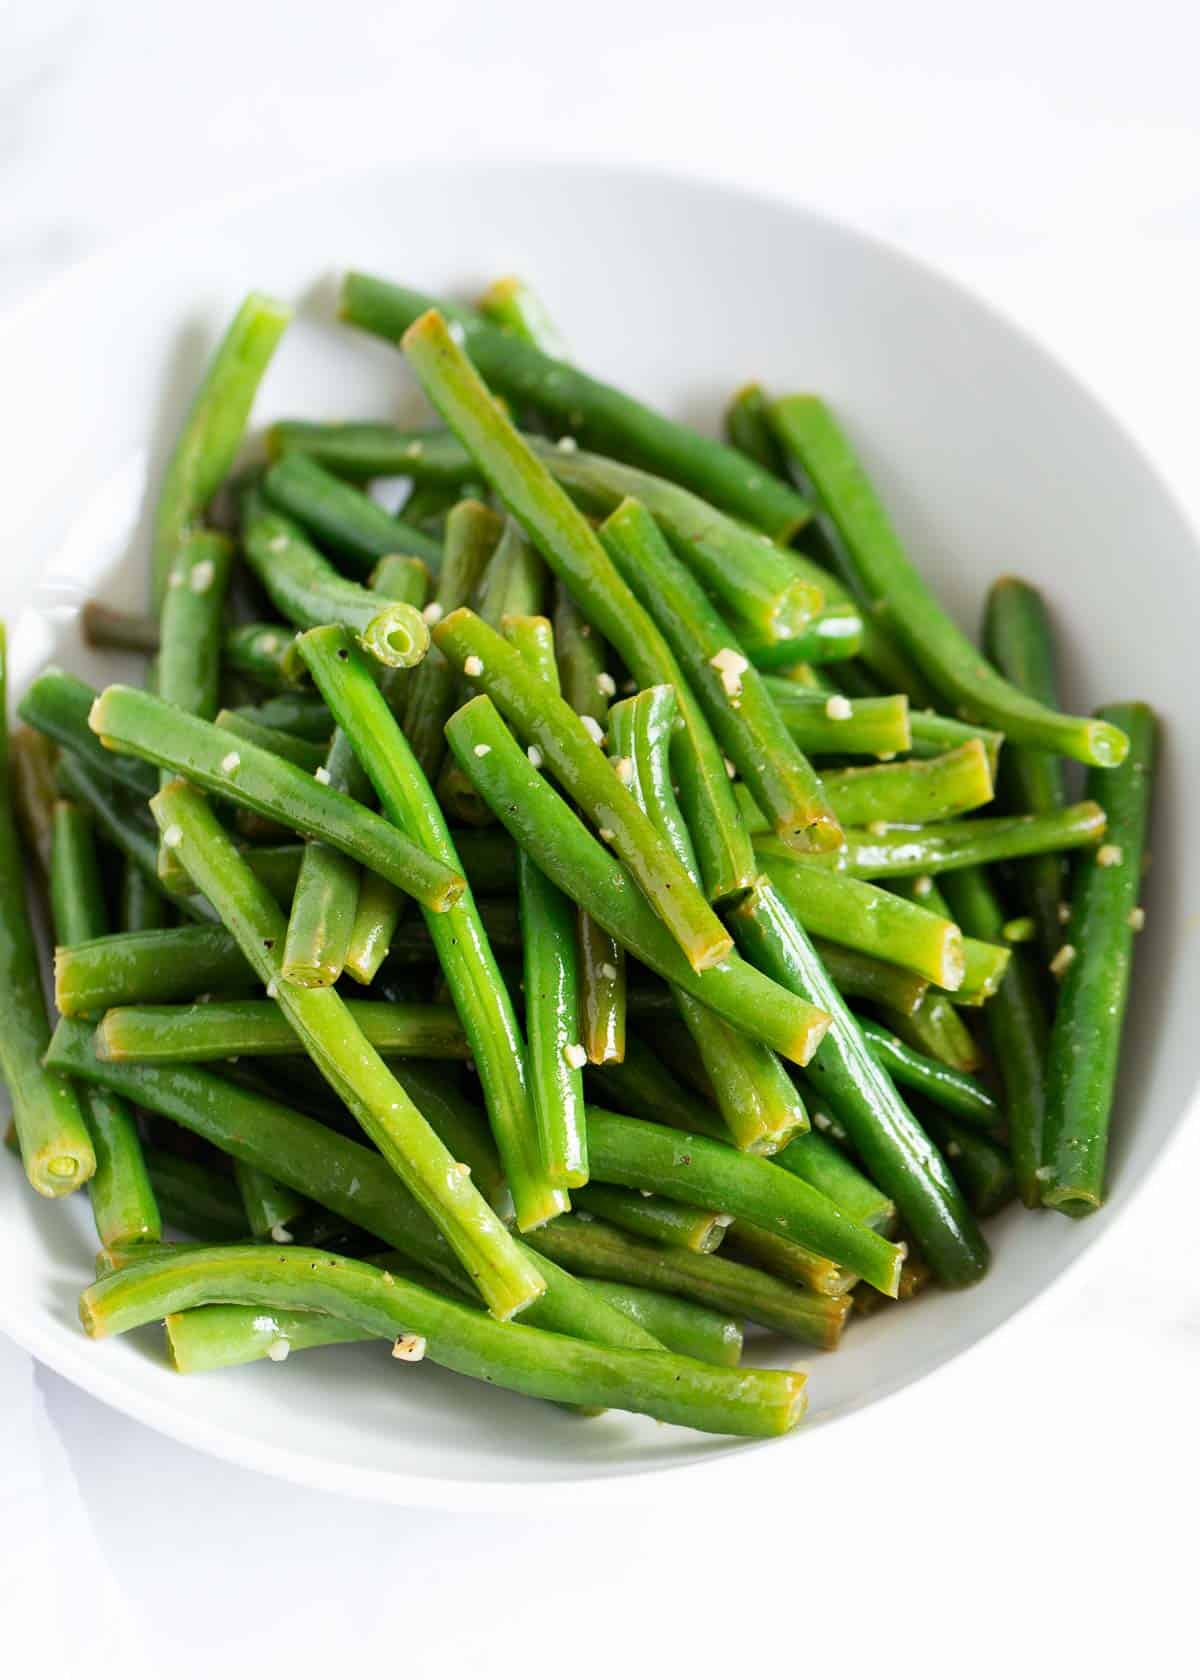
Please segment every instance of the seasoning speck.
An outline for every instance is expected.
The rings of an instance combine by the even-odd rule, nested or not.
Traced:
[[[480,657],[476,655],[470,655],[464,662],[463,670],[465,675],[472,678],[481,676],[483,672],[483,663]]]
[[[212,585],[215,577],[215,568],[212,560],[203,560],[192,567],[189,578],[189,586],[192,592],[199,595],[207,592]]]
[[[239,752],[235,750],[225,755],[220,762],[220,767],[223,772],[231,775],[239,766],[241,761]]]
[[[544,762],[543,755],[540,748],[535,744],[531,744],[527,749],[527,756],[530,763],[535,769],[540,769]]]
[[[281,1362],[288,1357],[290,1350],[290,1344],[286,1338],[278,1337],[269,1344],[267,1351],[268,1358],[275,1362]]]
[[[616,683],[614,677],[605,670],[597,674],[595,681],[596,688],[601,695],[611,698],[616,694]]]
[[[575,438],[569,435],[565,435],[558,440],[557,445],[557,449],[561,452],[566,454],[575,453],[578,448]]]
[[[562,1053],[564,1061],[574,1070],[580,1069],[586,1065],[587,1061],[586,1051],[582,1044],[573,1043],[564,1046]]]
[[[490,745],[483,743],[477,743],[473,749],[474,755],[479,758],[485,757],[490,753],[491,749]]]
[[[1130,910],[1128,917],[1128,926],[1136,933],[1142,931],[1145,925],[1145,909],[1138,906]]]
[[[293,1235],[283,1223],[275,1223],[270,1230],[270,1234],[272,1241],[278,1244],[288,1244],[294,1241]]]
[[[628,757],[619,757],[613,761],[613,768],[619,780],[626,786],[633,784],[634,767],[632,759]]]
[[[1061,979],[1076,958],[1076,948],[1071,944],[1065,943],[1056,953],[1049,964],[1049,971],[1057,978]]]
[[[1123,860],[1123,850],[1121,846],[1113,843],[1105,843],[1098,848],[1096,854],[1096,861],[1099,867],[1113,867],[1121,864]]]
[[[176,849],[182,842],[183,834],[181,827],[176,824],[171,824],[163,833],[163,844],[170,849]]]
[[[848,721],[852,715],[852,707],[849,699],[842,695],[832,695],[827,700],[824,708],[826,716],[833,721]]]
[[[324,766],[319,766],[314,773],[314,779],[323,785],[329,785],[331,782],[331,776],[329,770]]]
[[[392,1357],[405,1362],[416,1363],[424,1359],[426,1351],[426,1337],[414,1334],[406,1334],[397,1338],[392,1348]]]
[[[443,616],[444,610],[440,603],[431,600],[422,610],[422,617],[427,625],[433,625],[440,621]]]
[[[588,714],[581,714],[580,721],[587,733],[595,744],[602,745],[605,738],[605,732],[600,723],[593,717]]]
[[[733,648],[723,647],[707,661],[719,673],[724,690],[731,698],[740,695],[742,688],[742,675],[749,667],[749,662],[745,655]]]

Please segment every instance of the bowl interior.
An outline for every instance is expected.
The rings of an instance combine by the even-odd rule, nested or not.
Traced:
[[[1139,968],[1114,1123],[1111,1202],[1087,1224],[1011,1211],[990,1225],[995,1265],[982,1286],[854,1325],[838,1355],[809,1357],[813,1419],[833,1419],[918,1378],[978,1339],[1039,1293],[1118,1216],[1184,1111],[1197,1079],[1198,943],[1183,897],[1182,858],[1197,835],[1197,720],[1189,683],[1200,597],[1195,538],[1119,428],[1038,348],[952,285],[869,240],[794,209],[711,186],[619,170],[542,166],[397,167],[309,185],[165,227],[68,275],[14,319],[2,335],[8,390],[0,421],[10,489],[0,506],[5,555],[0,610],[10,625],[14,693],[50,658],[101,681],[122,669],[81,647],[75,613],[89,593],[134,607],[143,597],[146,510],[162,456],[213,338],[245,289],[256,285],[297,301],[300,313],[266,381],[256,417],[418,416],[421,407],[398,354],[332,323],[330,264],[348,263],[466,295],[499,272],[519,270],[537,283],[582,363],[705,428],[717,427],[726,395],[751,376],[777,390],[816,388],[837,405],[918,561],[965,624],[974,627],[989,580],[1011,570],[1042,586],[1058,619],[1067,699],[1079,708],[1133,695],[1157,702],[1168,721]],[[616,1413],[588,1422],[362,1346],[186,1381],[166,1371],[156,1331],[93,1347],[76,1327],[75,1300],[95,1248],[85,1200],[55,1206],[34,1198],[11,1165],[0,1173],[0,1326],[84,1387],[183,1440],[322,1485],[448,1504],[518,1488],[524,1500],[618,1477],[766,1451],[804,1453],[809,1431],[770,1448],[733,1446]],[[767,1338],[755,1351],[767,1359],[796,1357]]]

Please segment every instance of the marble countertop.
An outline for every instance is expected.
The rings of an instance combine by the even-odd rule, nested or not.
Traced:
[[[611,1668],[612,1653],[590,1638],[599,1609],[644,1663],[702,1654],[712,1663],[837,1660],[851,1672],[950,1673],[960,1649],[977,1672],[1092,1655],[1179,1673],[1168,1652],[1189,1607],[1190,1556],[1167,1544],[1175,1514],[1194,1505],[1200,1324],[1194,1206],[1200,1139],[1194,1126],[1101,1249],[1018,1322],[962,1360],[876,1410],[846,1465],[833,1430],[810,1462],[812,1482],[724,1533],[719,1511],[703,1525],[703,1549],[680,1529],[668,1495],[650,1512],[520,1520],[411,1514],[297,1489],[199,1456],[119,1416],[0,1342],[0,1598],[7,1641],[28,1639],[45,1675],[86,1659],[91,1673],[143,1673],[152,1659],[185,1677],[223,1662],[237,1674],[272,1660],[298,1675],[370,1658],[419,1659],[414,1672],[541,1672],[568,1650],[577,1673]],[[212,0],[199,12],[137,0],[12,0],[0,13],[0,304],[13,304],[63,266],[178,206],[370,158],[544,153],[639,159],[761,186],[840,216],[950,270],[1046,341],[1125,421],[1198,520],[1194,403],[1200,252],[1200,128],[1194,86],[1200,18],[1170,0],[1147,0],[1130,20],[1079,4],[967,7],[925,0],[839,9],[753,0],[736,8],[610,0],[600,15],[532,0],[411,7],[362,1],[346,15],[306,0]],[[700,1620],[695,1588],[721,1583]],[[81,1585],[64,1591],[63,1550]]]

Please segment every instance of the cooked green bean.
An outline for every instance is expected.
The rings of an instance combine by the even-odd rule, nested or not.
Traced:
[[[1016,1192],[1015,1176],[1008,1153],[994,1141],[927,1105],[922,1112],[923,1123],[943,1153],[952,1172],[962,1187],[972,1209],[981,1219],[998,1211],[1012,1200]]]
[[[541,299],[527,283],[515,276],[507,275],[492,282],[481,296],[477,306],[480,314],[494,325],[541,350],[546,356],[559,360],[566,360],[566,346]]]
[[[935,984],[953,991],[962,983],[966,965],[961,930],[953,923],[896,894],[885,891],[873,883],[835,875],[794,858],[764,857],[766,872],[775,889],[808,933],[835,939],[843,945],[920,974]]]
[[[161,1219],[148,1176],[134,1116],[120,1098],[94,1088],[81,1093],[80,1102],[95,1156],[95,1171],[88,1184],[94,1223],[102,1245],[157,1240],[161,1235]],[[66,945],[100,936],[106,931],[105,897],[91,821],[80,807],[60,801],[54,809],[50,883],[52,915],[56,937]]]
[[[252,972],[226,929],[210,924],[194,924],[98,937],[69,946],[59,946],[55,953],[55,1003],[61,1014],[70,1017],[93,1015],[117,1006],[174,1002],[209,992],[246,991],[252,982]]]
[[[287,420],[272,425],[267,434],[268,449],[273,459],[298,454],[311,457],[342,478],[355,481],[398,475],[411,477],[419,483],[458,486],[471,474],[470,464],[457,440],[441,428],[403,429],[383,423],[359,422],[344,423]]]
[[[799,1176],[861,1223],[889,1234],[896,1223],[896,1205],[834,1144],[827,1140],[823,1126],[830,1118],[822,1114],[819,1100],[813,1100],[813,1113],[823,1121],[816,1129],[795,1139],[776,1155],[772,1163]]]
[[[281,730],[327,746],[333,731],[333,721],[319,695],[305,691],[292,691],[272,696],[256,704],[239,706],[232,709],[232,714],[251,723]]]
[[[763,681],[785,725],[798,745],[809,754],[869,755],[884,758],[911,750],[910,713],[907,697],[901,694],[853,699],[803,688],[789,678],[765,674]]]
[[[220,728],[177,712],[152,695],[115,685],[101,693],[88,718],[97,737],[187,777],[190,782],[337,847],[432,908],[447,908],[457,902],[465,887],[458,873],[420,849],[382,817],[275,756]]]
[[[832,1105],[873,1181],[895,1202],[906,1225],[943,1283],[957,1287],[977,1280],[987,1267],[987,1250],[966,1205],[943,1160],[918,1125],[862,1037],[855,1020],[826,973],[798,922],[766,882],[760,884],[730,915],[739,938],[767,972],[826,1009],[832,1024],[809,1066],[807,1078]]]
[[[874,1022],[859,1018],[858,1026],[869,1047],[895,1082],[921,1094],[949,1112],[987,1130],[995,1130],[1006,1116],[992,1093],[976,1078],[922,1054]]]
[[[999,578],[988,594],[983,623],[983,645],[985,653],[1002,676],[1041,705],[1056,708],[1059,702],[1054,660],[1053,635],[1045,602],[1033,587],[1014,577]],[[1014,746],[1004,756],[1000,791],[1007,804],[1018,811],[1044,812],[1058,809],[1066,802],[1061,761],[1053,754],[1028,747]],[[1015,871],[1024,901],[1034,918],[1044,962],[1050,962],[1062,941],[1059,908],[1063,896],[1064,860],[1051,853],[1024,861]]]
[[[775,672],[784,675],[796,664],[805,663],[818,666],[851,659],[861,651],[864,638],[864,622],[861,613],[851,604],[838,601],[821,607],[798,633],[780,639],[731,613],[730,619],[740,646],[756,667],[765,673]]]
[[[631,875],[591,834],[523,754],[488,697],[481,694],[453,715],[446,728],[452,751],[481,794],[519,844],[555,883],[647,966],[687,990],[734,1025],[802,1065],[811,1055],[825,1024],[824,1012],[809,1006],[734,956],[697,975],[668,931],[642,897]]]
[[[11,804],[7,737],[7,653],[4,632],[0,625],[0,883],[0,1011],[5,1025],[0,1037],[0,1074],[8,1088],[16,1136],[28,1181],[41,1195],[57,1197],[75,1190],[95,1174],[98,1159],[79,1103],[69,1080],[44,1068],[42,1059],[50,1033],[33,933],[25,900],[24,868]]]
[[[696,1303],[655,1290],[592,1278],[589,1285],[593,1293],[657,1338],[670,1351],[719,1366],[737,1366],[740,1362],[743,1343],[742,1327],[737,1320]]]
[[[938,872],[1030,856],[1046,851],[1095,847],[1105,834],[1105,814],[1098,802],[1090,799],[1042,816],[1003,816],[962,820],[881,834],[860,830],[846,830],[844,847],[836,853],[813,853],[807,861],[865,879],[874,880]],[[786,858],[794,854],[775,837],[766,835],[756,839],[756,854]]]
[[[763,473],[737,451],[671,421],[610,386],[463,311],[452,312],[462,326],[471,358],[483,377],[505,396],[525,401],[598,446],[613,449],[677,480],[780,540],[787,541],[809,518],[808,504],[788,486]],[[351,323],[396,343],[436,302],[432,299],[359,273],[345,276],[340,311]]]
[[[469,602],[500,538],[501,524],[496,515],[478,501],[460,501],[447,516],[443,563],[434,596],[426,617],[432,623]],[[460,675],[434,645],[414,674],[407,694],[403,722],[405,734],[425,776],[435,781],[445,755],[444,724],[456,704]]]
[[[250,1233],[257,1239],[269,1238],[280,1243],[294,1240],[288,1226],[306,1210],[307,1205],[301,1197],[269,1175],[243,1162],[234,1162],[234,1176]]]
[[[639,685],[666,682],[674,684],[685,729],[675,752],[682,805],[697,848],[705,890],[715,902],[734,896],[750,884],[754,871],[751,850],[737,811],[720,749],[666,641],[618,573],[587,522],[499,412],[489,392],[445,330],[432,319],[407,347],[433,400],[452,416],[454,430],[475,455],[479,468],[530,536],[597,632],[608,638]]]
[[[288,626],[268,622],[242,624],[226,630],[221,634],[220,651],[222,667],[273,692],[291,686],[284,670],[284,656],[293,633]],[[160,645],[160,624],[150,615],[111,608],[102,602],[91,600],[85,603],[81,616],[84,639],[92,647],[156,654]]]
[[[97,1030],[97,1052],[103,1059],[160,1062],[202,1062],[247,1056],[258,1057],[296,1054],[300,1048],[293,1028],[269,1000],[245,999],[190,1004],[182,1006],[143,1004],[117,1006],[107,1011]],[[453,1007],[442,1004],[399,1004],[366,1000],[348,1002],[350,1016],[367,1039],[382,1055],[462,1061],[468,1059],[469,1047]]]
[[[168,576],[177,562],[180,544],[200,517],[232,467],[259,384],[292,311],[260,292],[247,295],[209,362],[178,436],[161,485],[154,517],[152,563],[154,607],[160,607],[168,586]]]
[[[10,733],[10,794],[18,829],[44,879],[48,879],[50,871],[54,807],[59,797],[55,776],[58,751],[49,738],[30,726],[22,725]]]
[[[744,1317],[805,1343],[828,1349],[836,1348],[850,1309],[849,1297],[822,1297],[717,1254],[700,1254],[643,1241],[597,1220],[585,1222],[569,1214],[533,1234],[531,1241],[537,1252],[583,1276],[649,1288],[686,1298],[735,1317]]]
[[[870,482],[824,402],[813,396],[795,396],[773,403],[770,416],[786,450],[800,461],[844,539],[857,593],[885,602],[887,623],[932,686],[981,723],[1001,730],[1014,742],[1104,766],[1120,764],[1129,747],[1121,730],[1106,720],[1092,720],[1059,714],[1021,692],[992,669],[949,617],[908,558]]]
[[[1072,912],[1053,968],[1061,986],[1047,1053],[1046,1107],[1041,1178],[1043,1204],[1078,1218],[1095,1210],[1103,1201],[1109,1120],[1114,1091],[1135,934],[1142,921],[1138,904],[1158,731],[1155,713],[1140,701],[1104,707],[1097,716],[1128,734],[1132,748],[1120,770],[1088,775],[1088,792],[1104,801],[1109,820],[1107,843],[1080,862],[1072,880]]]
[[[496,1324],[483,1313],[364,1263],[306,1248],[265,1255],[259,1247],[239,1245],[163,1257],[115,1272],[88,1287],[80,1301],[81,1321],[90,1337],[117,1334],[185,1309],[233,1299],[240,1304],[324,1311],[391,1339],[411,1357],[426,1355],[453,1370],[542,1398],[586,1406],[614,1406],[712,1432],[751,1435],[779,1435],[795,1425],[803,1409],[804,1379],[795,1373],[724,1369],[665,1352],[604,1348],[515,1324]]]
[[[724,418],[725,430],[729,443],[743,454],[777,477],[784,478],[786,465],[767,418],[764,389],[756,382],[749,382],[735,391],[726,408]]]
[[[811,1248],[871,1281],[883,1294],[894,1294],[902,1252],[877,1232],[855,1220],[804,1181],[774,1165],[698,1134],[682,1134],[656,1123],[588,1107],[589,1149],[594,1173],[599,1180],[652,1191],[703,1208],[717,1208]]]
[[[300,628],[330,623],[342,624],[354,634],[362,647],[384,666],[408,667],[419,663],[429,646],[428,627],[420,613],[406,602],[391,600],[337,573],[312,546],[295,523],[273,510],[255,488],[243,492],[241,503],[242,542],[244,555],[279,613]]]
[[[991,802],[994,790],[985,744],[977,738],[939,756],[897,763],[822,772],[822,783],[830,803],[842,824],[868,828],[872,822],[923,824],[960,815]]]
[[[535,745],[562,785],[595,822],[638,883],[656,913],[698,973],[722,961],[733,942],[687,872],[616,775],[602,751],[571,707],[545,682],[532,673],[512,648],[476,615],[464,609],[439,622],[434,631],[435,643],[490,697],[527,743]]]
[[[822,783],[788,733],[757,670],[749,663],[699,583],[671,552],[645,508],[628,499],[602,524],[600,537],[621,574],[663,632],[702,705],[714,733],[779,836],[798,849],[827,850],[839,845],[842,832],[822,790]]]
[[[919,1052],[949,1067],[968,1073],[979,1067],[984,1059],[970,1031],[948,996],[930,989],[918,1002],[914,1009],[899,1012],[884,1002],[881,1012],[884,1024],[904,1042]]]
[[[1031,954],[1019,948],[1010,952],[1010,962],[996,996],[985,1006],[991,1049],[1004,1091],[1010,1154],[1018,1192],[1026,1207],[1040,1205],[1042,1186],[1040,1178],[1046,1098],[1046,1049],[1049,1029],[1038,976]],[[944,881],[955,913],[963,926],[984,939],[1001,937],[1004,912],[982,870],[956,871]],[[954,1107],[942,1099],[944,1108]]]
[[[171,926],[173,914],[170,904],[157,885],[131,857],[125,857],[122,862],[120,888],[119,928],[125,932],[139,932]]]
[[[214,905],[270,995],[275,998],[313,1061],[397,1174],[401,1176],[460,1257],[491,1310],[503,1318],[519,1311],[544,1287],[466,1173],[459,1172],[454,1159],[354,1023],[347,1006],[332,988],[301,988],[283,978],[280,955],[285,927],[281,912],[244,863],[201,797],[180,781],[166,787],[151,804],[162,833],[178,831],[177,845],[187,868]]]
[[[607,1184],[592,1182],[577,1191],[572,1197],[573,1207],[585,1214],[603,1219],[614,1226],[650,1240],[703,1253],[713,1252],[721,1245],[730,1217],[707,1210],[696,1209],[671,1200]]]
[[[82,762],[93,775],[116,784],[142,801],[148,800],[158,788],[158,778],[153,769],[139,759],[104,749],[89,727],[89,715],[97,696],[96,691],[80,679],[55,667],[46,667],[33,681],[18,705],[17,712],[22,721],[48,737]]]
[[[682,988],[673,987],[674,1001],[690,1040],[689,1057],[697,1057],[706,1073],[713,1100],[731,1137],[739,1147],[759,1153],[771,1153],[808,1124],[804,1109],[792,1082],[774,1050],[735,1030]],[[694,880],[697,875],[696,858],[672,788],[669,749],[676,713],[673,689],[656,685],[617,705],[610,714],[611,743],[630,790]]]
[[[267,500],[310,533],[316,545],[337,557],[347,569],[364,578],[376,560],[385,555],[404,553],[418,558],[435,568],[441,560],[441,545],[413,524],[393,516],[359,490],[337,478],[309,455],[291,454],[270,467],[261,482]]]
[[[738,1219],[730,1226],[722,1257],[745,1262],[788,1282],[811,1290],[818,1295],[836,1298],[846,1295],[859,1281],[856,1275],[812,1250],[779,1235]]]
[[[812,941],[813,947],[834,984],[843,995],[874,1003],[905,1017],[913,1015],[919,1011],[929,991],[929,982],[914,972],[814,935]]]
[[[930,710],[911,708],[908,721],[912,738],[911,753],[916,758],[936,757],[973,739],[982,740],[987,755],[992,775],[996,777],[1004,735],[1001,731],[984,729],[974,724],[965,723],[959,719],[941,716]]]
[[[360,893],[360,872],[354,861],[338,850],[314,839],[306,843],[293,898],[291,902],[283,958],[283,973],[287,979],[301,985],[321,986],[334,985],[342,973],[353,934]],[[361,801],[366,790],[365,779],[346,736],[337,730],[324,762],[326,785]]]
[[[525,1048],[512,1006],[468,888],[451,910],[425,918],[484,1084],[489,1115],[510,1183],[520,1229],[527,1230],[560,1211],[567,1204],[564,1192],[550,1183],[539,1152],[536,1121],[529,1091]],[[301,655],[340,725],[352,742],[390,820],[412,834],[450,871],[458,868],[448,828],[425,778],[373,681],[369,668],[337,626],[308,633],[299,643]]]
[[[200,1242],[234,1242],[247,1240],[250,1234],[240,1194],[233,1178],[180,1155],[147,1144],[145,1158],[151,1192],[165,1224]],[[150,1242],[145,1257],[138,1254],[138,1244],[125,1249],[126,1263],[137,1264],[145,1258],[171,1251],[173,1244]]]
[[[606,1100],[607,1106],[689,1132],[698,1132],[728,1142],[729,1133],[714,1110],[685,1087],[659,1057],[632,1034],[627,1040],[626,1055],[621,1063],[610,1063],[587,1070],[588,1093],[600,1093]],[[665,993],[670,1010],[675,1008],[670,993]]]

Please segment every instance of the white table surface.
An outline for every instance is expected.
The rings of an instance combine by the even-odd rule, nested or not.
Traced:
[[[1200,1137],[1193,1126],[1102,1249],[1023,1319],[959,1362],[856,1422],[851,1452],[834,1428],[769,1504],[698,1514],[661,1487],[654,1508],[530,1519],[428,1515],[311,1493],[200,1456],[112,1412],[0,1340],[0,1649],[34,1675],[172,1673],[323,1673],[379,1658],[413,1675],[581,1673],[765,1661],[815,1672],[984,1675],[1069,1661],[1095,1672],[1185,1673],[1192,1595],[1200,1320],[1195,1203]],[[213,0],[187,7],[141,0],[9,0],[0,11],[0,305],[15,301],[65,265],[172,208],[315,170],[382,158],[509,153],[637,158],[762,186],[838,215],[940,264],[1022,321],[1118,411],[1198,517],[1195,411],[1200,265],[1200,119],[1194,95],[1200,16],[1181,0],[1144,0],[1136,9],[1014,0],[1002,7],[919,0],[841,5],[608,0],[597,8],[521,0],[332,7],[305,0]]]

